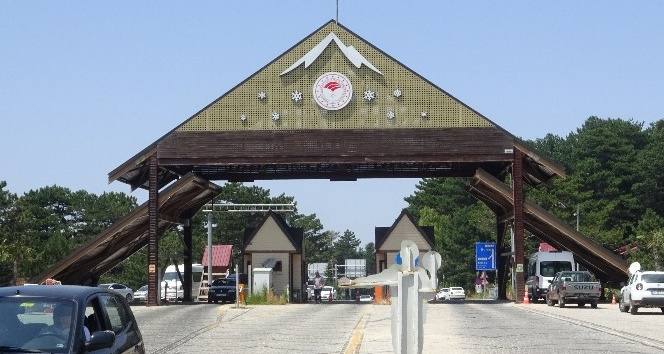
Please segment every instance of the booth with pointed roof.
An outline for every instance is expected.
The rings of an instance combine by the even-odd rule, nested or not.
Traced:
[[[272,269],[271,290],[276,296],[289,295],[289,301],[302,301],[304,292],[306,288],[306,266],[304,256],[304,234],[301,228],[290,227],[280,215],[270,210],[265,216],[260,224],[255,228],[246,229],[243,245],[243,264],[245,271],[255,268],[268,268]],[[255,292],[262,289],[252,289]]]

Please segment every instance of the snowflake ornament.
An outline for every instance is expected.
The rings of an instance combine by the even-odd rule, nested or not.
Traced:
[[[297,91],[292,92],[291,97],[291,98],[294,102],[298,102],[302,100],[303,99],[302,92],[295,90]]]
[[[263,91],[259,91],[257,96],[258,96],[259,101],[260,100],[262,100],[266,99],[267,96],[265,92]]]
[[[276,121],[280,119],[280,114],[277,112],[273,112],[272,115],[272,120]]]
[[[400,89],[396,89],[396,91],[395,89],[393,93],[394,97],[395,97],[399,98],[402,94],[402,91]]]
[[[374,92],[370,90],[366,90],[368,91],[364,91],[364,96],[363,96],[366,101],[370,101],[374,99],[375,99],[375,92]]]
[[[393,120],[396,116],[395,112],[392,110],[388,110],[387,113],[387,117],[389,120]]]
[[[245,121],[247,120],[247,116],[243,114],[243,115],[240,116],[240,120],[244,122]]]
[[[428,118],[428,111],[424,110],[422,111],[421,112],[421,118]]]

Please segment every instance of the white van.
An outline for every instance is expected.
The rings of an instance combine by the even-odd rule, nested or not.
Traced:
[[[534,303],[540,298],[544,298],[548,290],[549,280],[552,280],[556,273],[562,271],[575,271],[575,262],[572,252],[566,251],[546,251],[544,252],[535,252],[530,256],[526,270],[527,274],[526,283],[528,287],[529,296],[529,300]]]
[[[179,264],[177,269],[175,265],[171,265],[166,268],[161,284],[161,290],[162,298],[171,301],[184,298],[184,292],[183,285],[178,276],[177,272],[178,269],[182,277],[184,277],[184,264]],[[201,264],[192,264],[192,286],[191,293],[192,301],[197,301],[200,290],[204,268]]]

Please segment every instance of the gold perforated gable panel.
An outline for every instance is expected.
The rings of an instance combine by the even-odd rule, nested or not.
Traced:
[[[305,40],[181,125],[178,130],[185,131],[297,130],[304,129],[371,129],[416,128],[490,127],[492,123],[399,64],[335,23],[331,22]],[[346,76],[352,84],[352,98],[344,108],[337,110],[325,110],[314,101],[313,85],[320,76],[329,72],[337,72]],[[344,46],[352,47],[381,73],[375,71],[365,65],[356,67],[338,46],[336,41],[331,41],[307,68],[304,62],[286,74],[280,75],[308,53],[330,34],[334,33]],[[353,52],[352,48],[345,52]]]

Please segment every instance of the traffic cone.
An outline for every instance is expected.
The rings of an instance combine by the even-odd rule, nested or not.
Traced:
[[[616,305],[616,301],[615,294],[613,294],[611,303],[612,305]]]
[[[529,303],[528,291],[528,287],[526,285],[524,294],[523,303],[524,305],[528,305]]]

